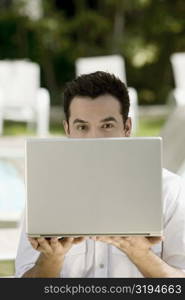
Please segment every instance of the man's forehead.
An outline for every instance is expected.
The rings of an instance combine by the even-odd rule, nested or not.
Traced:
[[[121,107],[119,101],[115,98],[112,96],[108,94],[109,95],[103,95],[93,99],[88,97],[86,97],[76,96],[72,101],[69,110],[69,120],[71,124],[82,123],[99,123],[111,121],[115,122],[122,121]]]
[[[82,118],[82,117],[90,114],[90,115],[94,114],[100,117],[101,119],[106,117],[111,116],[115,117],[116,114],[120,114],[121,108],[119,101],[115,98],[110,95],[103,95],[105,96],[100,96],[96,98],[92,99],[87,97],[75,97],[72,101],[70,107],[70,113],[71,117],[78,118]],[[110,98],[105,98],[108,97]]]

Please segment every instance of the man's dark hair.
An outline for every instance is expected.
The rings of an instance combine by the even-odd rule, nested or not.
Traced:
[[[123,118],[123,122],[127,121],[129,111],[130,103],[128,92],[126,87],[124,83],[119,79],[112,74],[106,72],[100,71],[96,72],[82,75],[71,81],[67,83],[64,92],[64,96],[63,101],[65,117],[67,122],[69,121],[70,113],[70,105],[74,97],[79,96],[85,96],[94,99],[99,96],[106,95],[104,94],[109,94],[113,96],[120,102],[121,108],[121,113]]]

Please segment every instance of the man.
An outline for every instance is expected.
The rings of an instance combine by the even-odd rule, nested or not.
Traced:
[[[136,277],[185,277],[185,193],[180,177],[166,170],[163,170],[164,225],[164,238],[143,237],[139,236],[120,237],[112,236],[108,237],[66,238],[62,241],[56,237],[49,240],[42,238],[28,240],[26,235],[24,225],[20,241],[16,262],[16,276],[21,277]],[[81,76],[67,84],[64,94],[64,110],[66,117],[64,124],[65,133],[70,138],[130,137],[131,132],[131,120],[128,116],[129,110],[129,98],[127,90],[124,84],[117,78],[105,72],[96,72],[91,74]]]

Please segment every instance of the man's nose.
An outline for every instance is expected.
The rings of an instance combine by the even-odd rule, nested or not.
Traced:
[[[99,138],[103,137],[101,133],[98,129],[91,129],[88,134],[88,138]]]

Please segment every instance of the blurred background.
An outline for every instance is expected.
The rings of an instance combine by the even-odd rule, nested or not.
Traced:
[[[99,70],[110,71],[123,80],[128,86],[131,104],[131,110],[130,114],[133,120],[133,136],[161,136],[163,140],[163,161],[165,167],[185,178],[185,38],[185,0],[170,1],[166,0],[37,0],[0,0],[0,276],[13,276],[14,270],[14,263],[20,231],[20,227],[25,201],[24,176],[24,141],[27,136],[51,137],[64,135],[62,123],[64,117],[62,103],[62,94],[65,83],[80,74]]]

